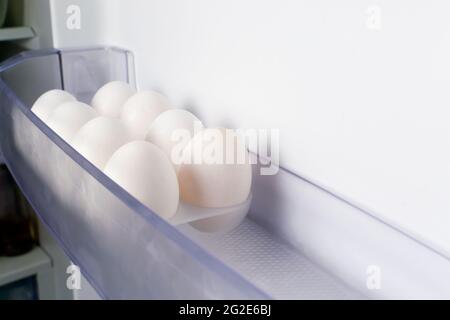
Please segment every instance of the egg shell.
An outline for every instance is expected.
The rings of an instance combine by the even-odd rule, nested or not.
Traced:
[[[167,156],[157,146],[145,141],[134,141],[124,145],[115,152],[106,164],[104,171],[109,177],[137,199],[154,211],[157,214],[165,218],[170,218],[175,214],[178,207],[179,199],[179,188],[177,178],[174,170]]]
[[[115,118],[119,118],[122,110],[123,105],[128,98],[133,95],[136,91],[127,83],[120,81],[112,81],[102,86],[96,93],[92,99],[91,104],[94,109],[101,115]]]
[[[233,139],[234,153],[241,152],[245,158],[240,164],[236,161],[227,161],[227,155],[231,150],[226,143],[226,130],[222,128],[206,128],[199,132],[190,140],[183,153],[183,162],[180,166],[178,172],[178,178],[180,186],[180,196],[182,200],[190,204],[202,207],[211,207],[215,208],[232,206],[244,202],[248,197],[250,193],[252,177],[252,171],[248,153],[246,149],[244,141],[238,137]],[[217,156],[217,164],[209,158],[212,154]],[[200,155],[200,159],[197,159],[197,155]],[[211,137],[217,137],[213,140]]]
[[[134,138],[141,140],[145,138],[145,135],[154,119],[163,112],[169,109],[170,104],[167,98],[159,93],[152,91],[141,91],[128,98],[123,106],[121,113],[121,119],[130,131]]]
[[[32,106],[31,111],[37,115],[42,121],[46,122],[48,118],[55,108],[61,104],[65,102],[72,101],[76,101],[75,97],[74,97],[69,93],[63,90],[55,89],[46,92],[39,97]]]
[[[160,114],[152,123],[145,137],[146,140],[153,143],[163,150],[171,160],[177,170],[181,160],[183,150],[192,138],[195,132],[203,129],[204,127],[200,120],[194,115],[186,110],[178,109],[171,109]],[[180,138],[180,140],[176,140],[173,138]]]
[[[81,127],[89,121],[98,116],[97,112],[93,108],[86,104],[81,102],[76,101],[64,102],[66,103],[61,104],[55,108],[48,118],[47,125],[66,141],[70,142],[74,136],[78,131]]]
[[[106,163],[113,153],[123,145],[132,140],[130,135],[120,120],[106,117],[98,117],[89,121],[80,128],[73,138],[71,144],[78,152],[100,169],[103,169]]]

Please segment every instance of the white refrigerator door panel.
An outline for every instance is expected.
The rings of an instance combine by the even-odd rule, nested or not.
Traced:
[[[223,125],[246,128],[278,128],[280,132],[280,162],[283,167],[309,179],[412,236],[449,258],[450,254],[450,128],[448,121],[450,114],[450,23],[448,19],[450,3],[444,0],[338,0],[227,1],[213,0],[136,0],[130,1],[108,0],[51,0],[54,44],[59,47],[99,44],[117,45],[131,50],[135,55],[138,87],[158,89],[167,94],[177,106],[191,109],[208,125]],[[80,29],[67,28],[67,20],[75,13],[66,11],[71,4],[80,7]],[[281,205],[280,210],[296,210]],[[279,213],[280,219],[290,216]]]

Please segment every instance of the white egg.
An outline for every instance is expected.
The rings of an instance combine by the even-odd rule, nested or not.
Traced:
[[[79,129],[86,123],[99,115],[97,113],[93,108],[88,105],[81,102],[75,101],[69,101],[71,102],[66,102],[56,107],[50,115],[47,121],[47,125],[66,141],[70,142]]]
[[[110,178],[121,186],[133,196],[151,209],[157,214],[165,218],[170,218],[175,214],[178,207],[179,199],[179,188],[177,178],[174,170],[168,158],[161,150],[151,143],[144,141],[133,141],[123,146],[116,151],[109,160],[106,165],[104,171]]]
[[[124,82],[118,81],[113,81],[106,84],[99,89],[94,96],[91,102],[92,107],[97,110],[98,113],[103,116],[113,117],[117,118],[120,117],[123,105],[128,98],[133,95],[136,91],[128,84]]]
[[[181,161],[182,153],[184,149],[196,132],[202,130],[204,127],[200,120],[193,114],[185,110],[179,109],[171,109],[160,114],[152,123],[145,137],[146,140],[153,143],[163,150],[170,159],[177,169]]]
[[[122,120],[136,139],[144,139],[147,131],[154,119],[161,113],[169,109],[170,104],[167,98],[159,93],[152,91],[141,91],[129,97],[122,108],[121,117]]]
[[[75,97],[74,97],[69,93],[65,91],[57,89],[55,89],[46,92],[39,97],[32,106],[31,111],[36,114],[39,118],[45,122],[48,118],[52,111],[59,105],[65,102],[72,101],[76,101]]]
[[[180,195],[182,200],[190,204],[203,207],[227,207],[243,203],[248,197],[250,193],[252,177],[252,171],[248,153],[243,140],[234,134],[227,137],[227,133],[234,133],[222,128],[207,128],[199,132],[190,140],[183,153],[183,162],[180,166],[178,172],[178,176],[180,187]]]
[[[130,135],[125,127],[120,120],[106,117],[98,117],[89,121],[80,128],[73,138],[71,144],[78,152],[100,169],[103,169],[106,163],[115,151],[123,145],[132,140]]]

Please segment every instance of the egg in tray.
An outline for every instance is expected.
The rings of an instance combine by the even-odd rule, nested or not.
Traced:
[[[125,82],[113,81],[101,86],[92,99],[90,105],[78,101],[70,93],[58,89],[47,91],[36,100],[31,109],[42,121],[85,158],[102,171],[111,179],[154,212],[174,225],[189,223],[192,227],[203,232],[226,232],[239,225],[248,212],[251,200],[252,169],[244,138],[231,129],[221,128],[208,128],[193,114],[185,110],[172,108],[168,98],[158,92],[146,90],[138,91]]]

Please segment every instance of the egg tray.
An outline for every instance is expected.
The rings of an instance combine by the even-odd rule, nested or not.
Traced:
[[[19,186],[41,219],[60,242],[71,260],[80,267],[83,273],[102,296],[111,298],[266,298],[265,294],[221,261],[196,244],[192,239],[178,229],[177,225],[193,223],[197,220],[226,215],[233,218],[234,226],[240,223],[249,209],[251,196],[242,204],[227,208],[199,208],[181,202],[176,215],[168,221],[164,220],[129,194],[78,153],[50,129],[30,111],[30,107],[37,97],[50,89],[64,89],[73,94],[79,101],[88,102],[98,88],[107,82],[117,80],[135,84],[133,57],[131,53],[121,48],[96,48],[65,50],[45,50],[25,52],[6,61],[0,67],[0,146],[5,161]]]
[[[216,208],[200,207],[196,206],[180,201],[178,209],[176,213],[172,218],[168,219],[169,222],[174,225],[179,225],[189,223],[222,215],[231,215],[237,218],[236,219],[235,223],[226,229],[231,229],[237,226],[245,217],[250,207],[251,203],[252,196],[250,194],[246,201],[237,205],[228,207]]]

